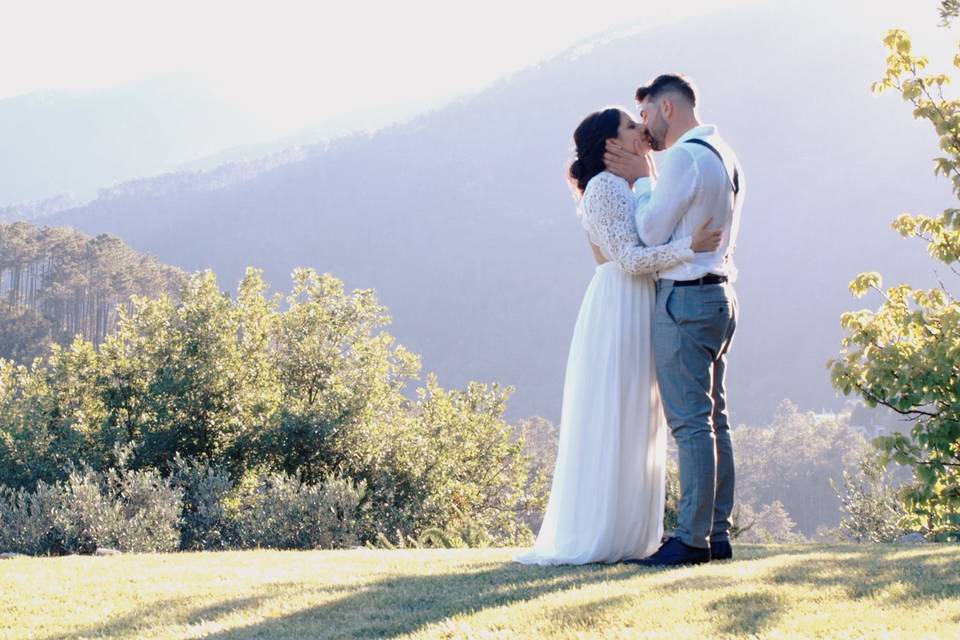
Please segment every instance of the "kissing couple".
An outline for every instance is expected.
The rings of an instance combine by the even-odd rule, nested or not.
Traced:
[[[567,362],[557,458],[547,510],[534,546],[513,559],[524,564],[634,563],[651,566],[694,564],[733,558],[729,537],[734,496],[734,463],[725,391],[726,358],[737,322],[738,302],[732,285],[737,274],[733,259],[743,198],[743,178],[736,156],[713,125],[700,123],[697,90],[689,77],[665,74],[636,90],[640,123],[622,108],[608,108],[588,115],[574,132],[576,155],[568,174],[579,200],[578,215],[588,235],[597,266],[579,309]],[[677,444],[679,471],[678,525],[670,538],[663,539],[667,425]],[[665,151],[654,165],[652,151]]]

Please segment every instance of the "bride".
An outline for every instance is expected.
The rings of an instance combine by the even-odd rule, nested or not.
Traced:
[[[694,252],[713,251],[719,244],[721,231],[707,231],[708,220],[690,237],[681,238],[662,246],[644,247],[639,239],[634,219],[635,199],[629,183],[605,170],[603,159],[606,140],[614,138],[627,148],[646,155],[650,151],[641,126],[620,108],[610,108],[588,115],[573,133],[577,156],[568,173],[580,197],[578,214],[591,242],[598,266],[583,298],[573,334],[566,369],[558,453],[547,510],[534,546],[513,558],[523,564],[554,564],[611,563],[650,555],[658,549],[663,533],[666,427],[658,394],[651,344],[656,272],[693,258]]]

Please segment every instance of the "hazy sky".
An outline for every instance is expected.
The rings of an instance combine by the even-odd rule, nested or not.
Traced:
[[[242,99],[250,109],[296,121],[330,117],[356,109],[375,111],[391,105],[426,105],[483,88],[498,78],[535,63],[597,33],[641,20],[647,25],[679,20],[711,11],[754,4],[756,0],[685,0],[681,2],[639,2],[635,0],[593,0],[587,2],[500,0],[461,2],[454,0],[405,0],[401,2],[330,2],[183,0],[144,2],[136,0],[76,0],[5,1],[0,29],[0,59],[11,61],[0,75],[0,98],[49,89],[90,89],[115,85],[166,72],[197,72],[208,76],[219,91]]]
[[[453,0],[405,0],[401,2],[192,0],[143,1],[139,0],[0,0],[0,59],[6,61],[0,79],[0,99],[48,89],[91,89],[119,85],[161,73],[188,72],[202,74],[208,87],[262,119],[294,129],[356,112],[416,111],[480,89],[498,79],[558,53],[601,32],[638,22],[645,27],[750,5],[810,7],[810,13],[826,12],[825,19],[854,19],[884,11],[897,15],[915,13],[930,27],[936,20],[936,0],[685,0],[681,1],[601,0],[482,0],[476,3]]]

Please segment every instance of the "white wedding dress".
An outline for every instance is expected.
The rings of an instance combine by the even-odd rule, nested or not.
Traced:
[[[634,220],[635,198],[626,181],[605,171],[590,179],[577,212],[593,243],[599,246],[610,262],[598,266],[584,296],[576,322],[567,363],[557,457],[548,506],[534,546],[513,558],[523,564],[560,564],[609,563],[648,556],[658,549],[663,533],[665,490],[666,426],[657,390],[651,340],[655,295],[655,272],[693,258],[689,237],[662,246],[645,248],[640,242]]]

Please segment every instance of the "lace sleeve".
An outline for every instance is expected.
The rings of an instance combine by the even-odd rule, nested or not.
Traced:
[[[593,242],[600,247],[606,257],[618,264],[623,271],[633,274],[652,273],[663,270],[693,258],[690,237],[681,238],[665,245],[646,247],[640,242],[633,216],[634,197],[626,181],[609,173],[604,172],[593,178],[587,186],[581,205],[582,222]]]

